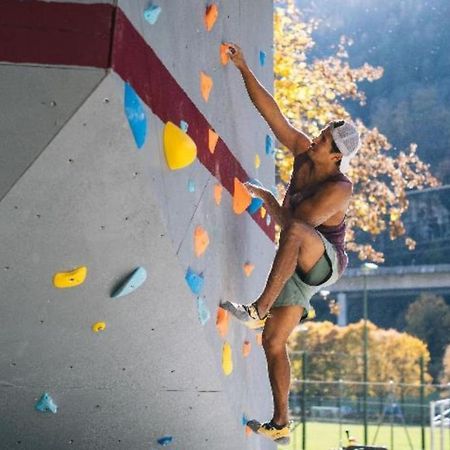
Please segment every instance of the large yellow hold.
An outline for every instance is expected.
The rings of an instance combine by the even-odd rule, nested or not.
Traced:
[[[197,146],[190,136],[172,122],[168,121],[164,128],[164,134],[163,138],[166,161],[170,169],[173,170],[181,169],[190,165],[197,158]]]
[[[226,376],[227,374],[227,376],[231,374],[233,370],[232,351],[230,344],[226,341],[223,347],[222,362],[223,371]]]
[[[87,266],[82,266],[70,272],[60,272],[55,274],[53,279],[53,283],[55,287],[60,288],[67,288],[74,287],[83,283],[87,275]]]

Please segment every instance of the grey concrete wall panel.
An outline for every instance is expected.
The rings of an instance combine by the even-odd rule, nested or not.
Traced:
[[[21,176],[59,131],[82,103],[89,96],[106,74],[105,70],[87,69],[67,69],[63,70],[56,68],[19,65],[0,65],[0,96],[1,100],[0,115],[0,134],[2,138],[0,145],[0,201],[20,176]]]
[[[118,76],[107,77],[0,203],[1,269],[0,273],[1,297],[0,340],[3,350],[0,356],[1,440],[7,448],[16,447],[34,449],[87,448],[157,448],[156,439],[165,434],[174,435],[174,446],[189,449],[273,449],[274,445],[254,435],[246,438],[240,421],[244,412],[250,417],[267,418],[272,412],[263,350],[255,344],[254,333],[231,321],[228,338],[234,352],[234,372],[227,378],[221,372],[221,349],[224,341],[215,331],[215,312],[220,289],[232,293],[234,284],[246,285],[231,256],[248,247],[250,258],[271,259],[273,247],[249,216],[233,217],[230,195],[224,195],[224,203],[216,212],[217,237],[212,240],[204,261],[208,276],[204,295],[213,317],[203,328],[198,321],[194,297],[184,281],[187,260],[195,258],[185,243],[176,249],[165,225],[163,199],[157,195],[148,162],[161,158],[161,149],[151,145],[162,137],[155,133],[143,149],[137,151],[123,112],[123,93]],[[146,267],[150,275],[145,285],[128,297],[113,299],[108,297],[115,284],[133,268],[139,265]],[[87,264],[88,276],[84,285],[59,291],[52,286],[53,273]],[[44,415],[34,411],[34,403],[43,391],[48,391],[60,408],[56,415]],[[241,344],[246,336],[252,341],[253,350],[248,359],[241,358]],[[100,320],[106,321],[107,329],[97,336],[90,329],[91,324]],[[199,206],[196,213],[206,220],[209,209]],[[206,169],[197,167],[201,179],[208,180]],[[263,279],[264,269],[258,266],[256,278]],[[196,202],[191,200],[191,216]]]

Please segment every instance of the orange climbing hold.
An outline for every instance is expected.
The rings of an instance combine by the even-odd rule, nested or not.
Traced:
[[[217,205],[220,205],[222,197],[223,186],[218,183],[214,185],[214,198]]]
[[[205,27],[207,31],[211,31],[218,17],[218,8],[217,4],[213,3],[213,4],[208,5],[205,12],[204,21]]]
[[[228,376],[229,375],[231,374],[233,370],[232,351],[230,344],[227,342],[225,342],[223,347],[222,360],[222,365],[224,374]]]
[[[229,322],[229,316],[228,311],[224,310],[223,308],[219,307],[217,312],[216,325],[218,332],[221,337],[225,337],[228,332]]]
[[[243,356],[246,357],[250,354],[251,350],[251,345],[250,341],[246,340],[245,340],[243,344],[242,351]]]
[[[163,134],[164,150],[167,164],[171,170],[175,170],[183,168],[193,163],[197,156],[197,146],[190,136],[172,122],[168,121],[165,125]]]
[[[266,215],[266,209],[263,207],[261,207],[260,210],[261,218],[263,218],[264,219]]]
[[[229,47],[225,44],[221,44],[220,49],[220,60],[222,65],[224,65],[228,64],[230,58],[228,52]]]
[[[262,333],[256,333],[255,337],[257,344],[262,346]]]
[[[213,81],[212,78],[202,71],[201,70],[200,79],[200,87],[202,96],[206,103],[207,101],[208,103],[210,93],[212,89],[213,85]]]
[[[87,274],[87,266],[82,266],[72,271],[55,273],[53,280],[54,286],[58,288],[67,288],[74,287],[81,284],[85,281]]]
[[[219,137],[217,133],[216,133],[211,129],[209,129],[208,132],[208,146],[209,150],[213,155],[217,144]]]
[[[234,181],[234,186],[233,205],[233,209],[236,214],[242,214],[247,208],[251,203],[251,196],[243,184],[235,176]]]
[[[251,428],[250,427],[246,425],[245,430],[246,436],[250,436],[253,432]]]
[[[194,250],[197,257],[200,257],[206,250],[209,244],[209,237],[207,231],[203,228],[201,226],[197,226],[194,231]]]
[[[255,268],[255,266],[254,265],[247,262],[247,263],[244,264],[243,269],[244,272],[247,277],[251,277],[250,276]]]

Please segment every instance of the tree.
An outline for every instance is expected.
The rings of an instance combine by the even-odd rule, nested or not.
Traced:
[[[366,63],[358,68],[351,68],[347,60],[347,47],[352,46],[352,41],[342,36],[335,56],[307,62],[307,53],[314,45],[311,32],[319,26],[319,21],[305,22],[293,0],[275,0],[274,27],[275,49],[274,53],[275,97],[283,112],[297,128],[302,129],[309,135],[316,135],[330,120],[345,119],[351,117],[341,102],[348,99],[357,100],[364,106],[366,96],[357,86],[362,80],[372,82],[383,76],[382,67],[373,67]],[[360,259],[370,259],[377,262],[383,262],[383,254],[368,243],[357,242],[355,233],[359,229],[369,237],[376,236],[389,227],[391,240],[403,235],[407,248],[414,249],[415,241],[406,235],[402,215],[408,206],[406,189],[420,189],[426,186],[436,186],[438,182],[429,171],[429,167],[418,158],[415,144],[410,144],[409,148],[395,155],[387,138],[375,128],[369,129],[357,118],[355,122],[361,135],[362,145],[349,173],[354,185],[354,193],[347,217],[347,249],[357,253]],[[288,149],[278,146],[276,154],[280,194],[284,195],[292,168],[293,159]]]
[[[435,379],[438,379],[439,373],[442,367],[442,359],[447,345],[450,344],[450,307],[442,297],[429,294],[422,294],[416,301],[409,305],[405,318],[406,320],[406,331],[416,336],[427,343],[431,356],[431,360],[430,371]]]
[[[443,367],[443,373],[441,381],[442,384],[450,384],[450,346],[449,344],[446,348],[443,359],[442,363]]]

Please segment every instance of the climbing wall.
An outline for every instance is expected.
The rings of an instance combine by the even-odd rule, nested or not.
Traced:
[[[272,449],[276,446],[251,433],[245,425],[246,419],[270,419],[272,404],[260,333],[231,320],[219,306],[221,298],[249,302],[261,292],[274,254],[274,224],[259,203],[247,194],[241,183],[255,178],[270,189],[274,182],[273,140],[267,126],[250,103],[238,72],[221,51],[221,42],[228,40],[242,45],[249,65],[264,85],[271,89],[272,2],[229,1],[225,2],[187,1],[50,2],[5,0],[0,25],[0,55],[0,123],[2,138],[0,153],[0,448],[156,449],[161,447],[203,450]]]

